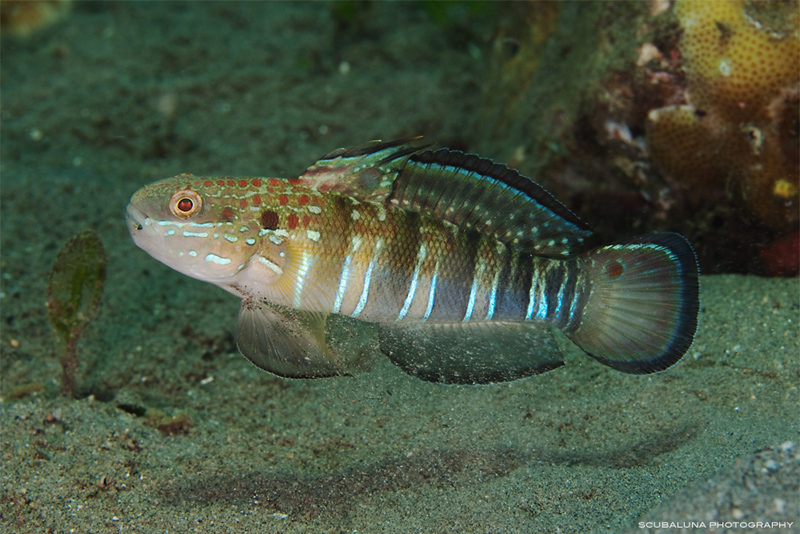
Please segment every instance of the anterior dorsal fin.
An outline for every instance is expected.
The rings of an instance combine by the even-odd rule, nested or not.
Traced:
[[[584,243],[593,234],[588,226],[543,188],[528,178],[505,166],[477,156],[448,149],[440,149],[435,151],[428,150],[410,155],[394,180],[393,189],[388,201],[400,207],[422,213],[428,213],[462,227],[468,227],[489,235],[510,246],[539,255],[560,258],[572,256],[586,248]]]
[[[404,164],[409,155],[424,149],[425,147],[414,147],[410,143],[419,137],[411,137],[390,142],[372,141],[347,149],[337,149],[328,154],[308,168],[300,178],[306,185],[322,192],[333,191],[349,196],[353,196],[362,200],[383,201],[390,194],[394,177]]]
[[[475,384],[508,381],[546,372],[563,365],[563,358],[549,326],[539,323],[479,323],[417,324],[383,324],[379,326],[380,350],[406,372],[423,380],[453,384]]]

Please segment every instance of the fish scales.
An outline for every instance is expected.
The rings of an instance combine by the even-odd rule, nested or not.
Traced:
[[[129,228],[136,244],[167,265],[190,276],[219,286],[243,299],[236,335],[240,350],[259,367],[287,377],[318,377],[352,373],[352,355],[335,353],[326,343],[326,318],[333,313],[379,324],[379,348],[404,370],[423,379],[451,383],[480,383],[521,378],[557,367],[563,360],[552,333],[557,328],[596,360],[624,372],[641,373],[659,371],[675,363],[689,347],[694,336],[699,298],[698,270],[692,247],[678,234],[657,234],[590,250],[585,246],[592,234],[589,228],[535,183],[503,166],[457,151],[416,149],[402,142],[370,144],[330,154],[297,179],[176,176],[145,187],[134,195],[128,208]]]
[[[538,271],[533,269],[535,256],[527,254],[512,256],[503,244],[471,230],[461,230],[453,224],[396,208],[333,195],[313,202],[321,213],[309,215],[303,207],[311,192],[301,189],[293,192],[281,191],[287,199],[280,212],[275,211],[277,221],[297,216],[298,224],[289,223],[289,230],[265,229],[259,239],[271,243],[284,238],[303,244],[303,252],[310,258],[308,267],[295,274],[292,293],[288,295],[265,295],[270,302],[309,311],[334,312],[334,306],[321,308],[320,298],[306,299],[305,294],[310,291],[307,280],[315,280],[314,285],[327,294],[342,291],[342,300],[335,312],[377,322],[396,320],[417,320],[437,322],[492,320],[523,320],[531,300],[542,299],[542,295],[530,292],[529,287],[551,288],[550,301],[554,301],[561,284],[552,276],[549,284],[532,285],[533,275],[544,276],[545,261]],[[522,272],[528,274],[512,284],[500,274],[510,271],[512,260],[524,265]],[[261,216],[260,211],[245,207],[239,219]],[[248,198],[246,190],[238,193],[229,190],[222,198]],[[262,187],[258,192],[261,199],[270,193]],[[552,309],[550,315],[540,312],[541,318],[552,318]],[[365,283],[371,265],[369,284]],[[435,274],[437,279],[435,287],[431,283]],[[407,300],[407,311],[400,317]],[[434,304],[426,316],[429,302]]]

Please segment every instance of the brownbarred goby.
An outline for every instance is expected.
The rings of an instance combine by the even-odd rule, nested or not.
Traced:
[[[309,378],[351,374],[353,355],[333,352],[326,340],[326,320],[334,313],[378,324],[379,349],[405,371],[427,381],[467,384],[512,380],[548,371],[564,364],[553,329],[557,329],[599,362],[626,373],[644,374],[664,370],[678,361],[694,341],[699,303],[699,270],[692,247],[680,234],[659,233],[591,249],[592,231],[543,188],[515,171],[482,158],[453,150],[414,148],[409,139],[385,143],[376,141],[326,155],[297,179],[206,177],[183,174],[148,185],[134,194],[127,209],[128,228],[136,244],[158,260],[186,275],[214,284],[243,299],[235,334],[238,348],[256,366],[284,377]]]

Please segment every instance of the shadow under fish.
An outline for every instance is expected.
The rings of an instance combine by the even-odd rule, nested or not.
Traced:
[[[325,326],[329,314],[339,314],[378,324],[381,351],[405,371],[424,380],[467,385],[512,380],[552,370],[564,363],[553,332],[557,329],[597,361],[626,373],[643,374],[664,370],[680,360],[694,340],[699,304],[699,269],[693,249],[684,237],[673,233],[658,233],[591,249],[592,230],[538,184],[503,165],[455,150],[415,147],[406,139],[387,143],[377,141],[330,153],[296,179],[204,177],[183,174],[148,185],[134,194],[127,209],[128,227],[135,243],[153,257],[182,273],[219,286],[243,299],[236,330],[237,347],[254,365],[283,377],[312,378],[351,374],[351,356],[334,352],[326,342]]]

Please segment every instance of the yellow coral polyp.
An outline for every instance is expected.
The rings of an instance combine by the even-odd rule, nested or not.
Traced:
[[[793,197],[797,195],[798,189],[795,185],[791,183],[786,180],[779,180],[775,182],[773,190],[773,194],[777,197],[784,199],[788,199]]]
[[[797,81],[799,48],[795,25],[795,35],[778,36],[745,12],[751,3],[741,1],[709,0],[683,0],[676,4],[676,14],[684,31],[681,47],[682,54],[687,64],[687,75],[690,86],[689,95],[690,103],[700,107],[713,103],[742,120],[752,115],[783,87]]]
[[[793,149],[798,143],[797,128],[791,127],[790,121],[796,120],[797,100],[800,93],[800,17],[796,3],[707,0],[678,0],[674,10],[683,32],[679,46],[687,78],[686,105],[667,107],[651,111],[647,127],[650,151],[663,172],[699,192],[724,189],[737,182],[742,202],[763,222],[775,228],[797,223],[799,213],[800,165]]]

